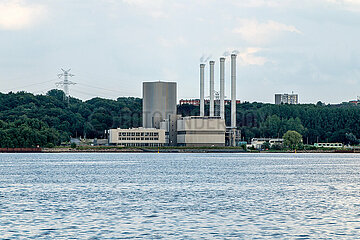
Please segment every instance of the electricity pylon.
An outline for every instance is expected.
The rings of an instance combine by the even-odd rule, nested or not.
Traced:
[[[69,81],[68,77],[72,77],[75,75],[68,73],[72,70],[71,69],[67,70],[65,70],[61,68],[61,70],[64,72],[58,75],[59,78],[63,78],[64,80],[60,82],[57,82],[56,85],[58,87],[63,87],[64,93],[64,101],[65,101],[69,104],[70,95],[69,90],[69,86],[71,85],[75,85],[76,83]]]

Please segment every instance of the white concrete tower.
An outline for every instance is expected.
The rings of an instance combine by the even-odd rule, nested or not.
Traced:
[[[215,109],[214,92],[214,69],[215,61],[210,61],[210,111],[209,115],[210,117],[214,117],[215,113]]]
[[[204,99],[204,88],[205,90],[204,81],[204,74],[205,64],[200,64],[200,116],[203,117],[205,116],[205,112],[204,108],[205,104]]]
[[[236,54],[232,54],[231,57],[231,126],[232,128],[236,128],[236,60],[237,56]]]
[[[221,119],[225,119],[225,104],[224,100],[225,96],[225,58],[221,57],[223,58],[220,58],[220,115]]]

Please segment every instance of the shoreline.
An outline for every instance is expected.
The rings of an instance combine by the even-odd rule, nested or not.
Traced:
[[[342,149],[320,150],[301,150],[293,151],[295,150],[271,151],[265,151],[251,150],[246,151],[241,148],[158,148],[160,149],[154,148],[43,148],[41,149],[37,148],[36,150],[22,149],[9,149],[0,151],[0,153],[262,153],[266,154],[277,153],[314,153],[312,154],[321,153],[360,153],[360,149],[346,150]]]

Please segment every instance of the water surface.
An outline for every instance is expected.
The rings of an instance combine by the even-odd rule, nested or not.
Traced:
[[[360,155],[350,154],[0,154],[0,239],[129,239],[133,238],[150,239],[302,239],[358,239],[360,234]]]

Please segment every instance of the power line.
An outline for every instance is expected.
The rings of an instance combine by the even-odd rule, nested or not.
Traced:
[[[88,85],[90,84],[79,83],[79,85],[82,85],[90,88],[99,89],[107,91],[117,93],[121,93],[121,94],[125,93],[123,91],[119,91],[105,88],[96,86]]]
[[[82,94],[93,98],[98,97],[109,98],[109,97],[106,93],[104,94],[100,94],[102,95],[86,92],[78,90],[75,90],[75,89],[71,91]],[[116,97],[113,98],[116,99]]]
[[[55,79],[53,79],[48,81],[36,83],[27,85],[14,88],[8,89],[2,90],[6,92],[8,91],[12,91],[20,88],[21,89],[29,87],[43,84],[55,81]]]

